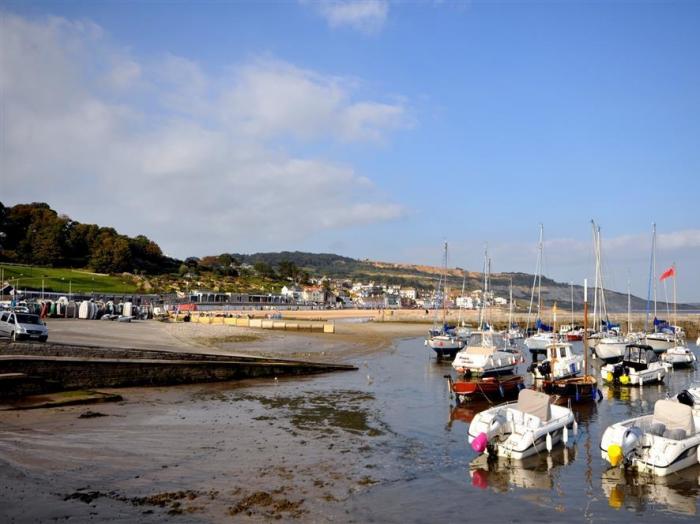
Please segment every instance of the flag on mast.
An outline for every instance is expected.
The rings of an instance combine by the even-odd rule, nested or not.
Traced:
[[[670,277],[675,277],[675,268],[676,267],[672,266],[669,268],[660,275],[659,280],[662,281]]]

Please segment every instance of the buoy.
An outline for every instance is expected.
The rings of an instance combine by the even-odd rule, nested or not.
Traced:
[[[620,383],[624,385],[629,384],[630,382],[630,376],[628,375],[622,375],[620,378]]]
[[[606,379],[607,382],[613,382],[613,376],[612,372],[607,372]]]
[[[550,433],[548,433],[546,437],[546,448],[548,452],[551,452],[553,446],[552,442],[552,438]]]

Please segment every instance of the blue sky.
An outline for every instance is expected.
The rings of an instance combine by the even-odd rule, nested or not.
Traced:
[[[2,2],[2,68],[6,129],[3,139],[3,181],[34,181],[3,188],[3,203],[43,200],[78,220],[112,225],[129,234],[146,233],[174,256],[298,249],[401,262],[439,263],[441,241],[450,241],[452,265],[480,269],[484,243],[489,243],[495,271],[533,271],[538,223],[545,224],[547,274],[562,281],[579,281],[593,273],[590,218],[601,224],[608,284],[624,290],[629,274],[634,292],[645,295],[652,221],[659,224],[658,266],[678,262],[680,299],[700,301],[700,221],[696,209],[700,187],[700,5],[694,2],[370,2]]]

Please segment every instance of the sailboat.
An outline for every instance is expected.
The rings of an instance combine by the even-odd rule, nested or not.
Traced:
[[[662,279],[673,277],[674,326],[674,330],[676,334],[676,344],[672,347],[662,354],[662,360],[674,367],[691,367],[695,365],[696,357],[686,344],[684,337],[679,335],[683,331],[677,327],[677,300],[676,287],[677,273],[675,263],[667,271],[662,274]]]
[[[600,228],[592,219],[591,223],[593,234],[594,249],[596,265],[595,270],[594,305],[594,311],[593,315],[596,332],[588,340],[593,342],[588,346],[594,348],[596,357],[605,362],[618,362],[624,354],[625,348],[629,342],[625,337],[620,334],[619,326],[610,322],[607,312],[603,274],[601,234]]]
[[[547,346],[555,340],[555,336],[550,327],[543,323],[540,317],[541,309],[541,287],[543,256],[543,225],[540,223],[540,229],[538,245],[538,254],[535,274],[534,276],[530,302],[528,310],[528,318],[526,332],[529,333],[532,310],[535,293],[535,289],[537,289],[537,317],[535,327],[537,332],[525,339],[524,344],[533,354],[545,352]]]
[[[445,358],[453,359],[459,350],[464,347],[464,340],[457,335],[453,330],[449,328],[446,322],[448,290],[447,281],[448,245],[446,241],[444,245],[443,268],[443,272],[440,278],[436,292],[435,309],[436,313],[434,325],[429,331],[429,335],[424,344],[428,346],[436,353],[438,360]],[[437,325],[438,309],[438,305],[442,302],[442,320],[441,325]]]
[[[479,324],[479,330],[472,333],[466,347],[457,353],[452,363],[452,367],[460,374],[469,375],[492,375],[512,373],[523,358],[519,351],[505,348],[503,344],[498,340],[499,336],[486,322],[485,313],[489,286],[490,264],[487,253],[485,253],[484,272],[484,289],[481,304]]]
[[[647,345],[651,346],[656,353],[662,353],[675,345],[675,334],[666,321],[658,319],[657,312],[657,282],[655,277],[656,273],[656,225],[654,222],[652,234],[652,245],[649,276],[649,281],[647,301],[647,311],[645,325],[645,329],[646,335],[643,342]],[[653,331],[649,331],[650,302],[652,286],[653,281],[653,302],[654,308]]]
[[[513,310],[514,306],[513,297],[513,293],[512,278],[510,279],[509,296],[509,304],[508,327],[505,331],[504,335],[507,340],[514,344],[518,340],[523,338],[523,333],[521,328],[517,324],[513,322]]]

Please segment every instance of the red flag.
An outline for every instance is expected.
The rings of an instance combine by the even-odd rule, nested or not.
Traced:
[[[676,276],[675,275],[675,270],[674,266],[672,266],[669,268],[660,275],[659,280],[662,281],[666,279],[667,278]]]

